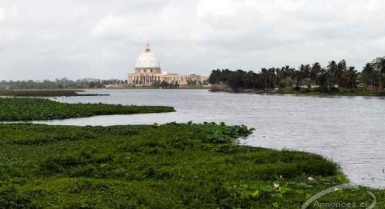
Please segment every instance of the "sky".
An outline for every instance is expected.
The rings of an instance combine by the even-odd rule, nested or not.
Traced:
[[[258,71],[263,67],[281,67],[285,65],[297,67],[303,64],[318,62],[325,66],[331,60],[339,61],[343,59],[360,71],[365,64],[377,57],[385,56],[385,0],[379,0],[155,0],[39,0],[0,0],[0,80],[40,80],[66,77],[70,79],[91,78],[108,79],[112,78],[126,80],[126,74],[134,71],[136,59],[148,43],[161,64],[162,71],[185,74],[192,72],[208,76],[212,69],[238,69]]]

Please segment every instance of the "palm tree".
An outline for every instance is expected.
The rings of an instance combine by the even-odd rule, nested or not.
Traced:
[[[311,80],[315,81],[316,85],[317,84],[316,79],[317,81],[317,77],[321,72],[322,68],[320,64],[317,61],[316,64],[315,62],[311,68],[310,76]]]
[[[329,84],[329,86],[333,86],[338,82],[336,78],[337,67],[337,63],[335,61],[331,61],[328,66],[327,69],[330,75]]]
[[[344,77],[344,73],[345,75],[347,71],[347,65],[345,60],[343,60],[339,62],[336,69],[335,74],[336,81],[339,86],[344,86],[345,84],[343,77]]]
[[[369,76],[369,77],[371,81],[371,87],[373,86],[373,82],[376,86],[379,86],[379,88],[382,92],[383,88],[383,83],[385,71],[385,57],[380,57],[378,58],[377,58],[370,63],[367,64],[368,65],[370,64],[371,68],[368,68],[366,74],[364,75]],[[365,66],[364,71],[366,67],[367,66]]]
[[[372,77],[374,72],[374,68],[372,64],[371,63],[367,63],[364,68],[362,72],[362,73],[365,78],[365,82],[366,84],[365,89],[367,89],[370,82],[370,89],[372,88],[373,84],[373,82]]]
[[[269,80],[269,88],[274,88],[275,86],[274,84],[276,75],[275,74],[275,70],[276,72],[275,68],[271,68],[268,70]]]
[[[379,72],[380,78],[379,77],[380,85],[380,91],[384,90],[383,89],[383,85],[382,85],[384,77],[385,71],[385,57],[383,58],[377,58],[377,67]]]
[[[266,90],[268,87],[269,76],[268,75],[268,70],[266,68],[262,68],[261,71],[261,73],[264,79],[265,85]]]
[[[348,79],[346,80],[348,80],[347,84],[348,82],[348,87],[353,88],[351,89],[355,89],[356,85],[357,75],[357,70],[356,72],[355,67],[352,66],[348,68]]]

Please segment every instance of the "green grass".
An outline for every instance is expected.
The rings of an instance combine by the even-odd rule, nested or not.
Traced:
[[[311,196],[326,188],[348,181],[339,172],[338,166],[334,163],[314,154],[292,151],[279,151],[238,145],[236,138],[247,137],[253,131],[244,126],[227,126],[223,124],[180,124],[173,123],[164,125],[144,125],[97,127],[54,126],[25,124],[0,125],[0,208],[145,208],[158,209],[181,208],[299,208]],[[371,200],[367,193],[365,187],[358,191],[335,192],[324,197],[323,201],[342,201],[359,202]],[[381,209],[385,203],[384,191],[374,191]],[[280,184],[280,190],[272,188],[274,183]],[[309,176],[316,178],[313,182],[306,181]]]
[[[157,106],[132,106],[99,104],[69,104],[52,101],[47,99],[31,98],[0,98],[0,121],[19,121],[42,120],[63,119],[72,118],[87,117],[99,115],[129,114],[148,113],[152,113],[171,112],[175,111],[173,107]]]
[[[75,96],[106,96],[109,94],[78,94],[78,90],[0,90],[0,96],[8,96],[27,97],[48,97]]]

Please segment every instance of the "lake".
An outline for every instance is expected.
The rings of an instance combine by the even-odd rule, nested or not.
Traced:
[[[145,124],[192,121],[196,123],[206,122],[226,122],[226,124],[243,124],[256,129],[253,135],[242,141],[242,143],[253,146],[280,149],[298,150],[317,153],[331,159],[341,165],[343,171],[350,178],[352,183],[379,188],[385,188],[385,99],[370,97],[309,97],[286,95],[266,95],[246,94],[212,93],[206,90],[88,90],[84,93],[112,94],[110,96],[57,98],[56,101],[71,103],[98,103],[148,105],[164,105],[176,107],[177,112],[173,113],[110,116],[99,116],[87,118],[47,121],[38,123],[65,125],[100,125]]]

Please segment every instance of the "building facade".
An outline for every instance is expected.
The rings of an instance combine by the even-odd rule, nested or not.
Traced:
[[[207,76],[196,75],[194,72],[189,75],[181,75],[177,73],[170,73],[162,72],[160,65],[160,63],[156,58],[154,53],[150,49],[148,43],[145,50],[145,51],[140,54],[137,59],[135,67],[134,73],[129,73],[127,80],[128,84],[135,85],[141,85],[148,86],[156,82],[162,82],[164,81],[168,83],[177,83],[182,86],[197,83],[195,84],[204,83],[208,80]]]

